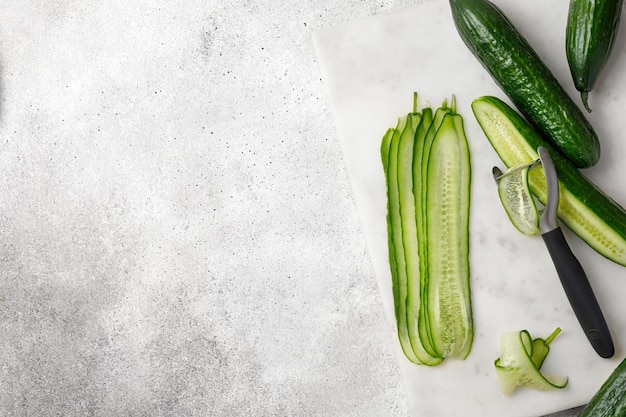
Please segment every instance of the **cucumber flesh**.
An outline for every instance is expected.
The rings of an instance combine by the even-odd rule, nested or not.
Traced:
[[[428,163],[427,189],[426,193],[428,249],[427,258],[429,273],[427,286],[429,315],[431,319],[431,334],[438,351],[442,352],[443,356],[464,359],[469,353],[473,338],[472,317],[470,302],[469,269],[469,206],[470,174],[469,151],[461,117],[455,114],[446,114],[432,142]]]
[[[414,175],[415,201],[416,207],[420,207],[420,216],[418,219],[418,224],[420,228],[420,240],[425,243],[420,245],[421,250],[420,254],[421,258],[420,269],[422,276],[422,287],[421,292],[423,301],[420,307],[420,319],[419,326],[420,334],[423,340],[428,340],[428,345],[431,346],[436,355],[443,355],[432,338],[432,333],[430,329],[431,323],[429,319],[428,304],[428,300],[429,272],[427,258],[428,251],[426,227],[426,221],[428,208],[426,197],[427,186],[423,185],[428,175],[428,161],[433,140],[442,123],[444,116],[452,111],[455,111],[453,99],[453,108],[449,107],[447,101],[444,101],[441,106],[435,112],[424,136],[421,140],[422,146],[416,149],[421,151],[414,154]]]
[[[411,282],[408,289],[407,309],[411,311],[418,311],[417,319],[408,323],[409,329],[409,336],[412,343],[420,345],[433,357],[442,359],[441,352],[436,351],[430,336],[430,324],[426,307],[427,301],[423,289],[427,281],[428,271],[425,263],[427,247],[424,243],[426,239],[426,231],[423,219],[423,205],[420,199],[423,187],[421,171],[415,161],[421,161],[427,139],[427,134],[433,126],[433,110],[429,107],[421,109],[422,117],[415,132],[413,152],[411,163],[411,167],[413,194],[413,206],[415,210],[412,216],[415,220],[417,251],[419,278]]]
[[[591,182],[569,161],[558,153],[514,110],[500,99],[490,96],[484,96],[473,101],[472,106],[475,117],[493,148],[507,167],[514,167],[526,164],[538,159],[537,148],[542,145],[550,151],[559,179],[560,195],[558,209],[558,217],[570,229],[597,252],[616,263],[626,266],[626,210]],[[540,202],[546,203],[547,191],[544,173],[542,167],[529,172],[530,189]]]

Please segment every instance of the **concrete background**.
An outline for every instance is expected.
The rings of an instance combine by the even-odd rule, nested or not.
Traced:
[[[373,274],[311,40],[311,30],[408,6],[410,1],[317,1],[117,0],[3,0],[0,13],[0,231],[0,416],[372,416],[407,417],[409,412]]]

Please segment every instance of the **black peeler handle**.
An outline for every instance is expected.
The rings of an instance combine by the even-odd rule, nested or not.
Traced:
[[[541,234],[551,256],[563,287],[575,314],[589,341],[597,353],[604,358],[611,358],[614,354],[614,345],[605,319],[585,273],[581,265],[571,250],[560,227]]]

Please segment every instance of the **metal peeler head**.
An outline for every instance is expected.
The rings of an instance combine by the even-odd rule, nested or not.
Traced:
[[[540,158],[531,162],[524,164],[520,166],[513,167],[503,172],[495,165],[492,169],[492,174],[494,179],[497,183],[500,179],[504,177],[520,171],[527,168],[533,169],[541,164]]]
[[[547,195],[545,207],[540,217],[539,222],[540,232],[543,234],[559,227],[557,217],[559,197],[559,187],[557,173],[552,159],[548,150],[545,147],[541,146],[537,149],[542,166],[543,166],[547,189]]]

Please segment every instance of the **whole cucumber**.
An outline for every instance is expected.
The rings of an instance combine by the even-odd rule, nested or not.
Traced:
[[[519,110],[550,143],[579,168],[591,167],[600,160],[600,145],[597,135],[583,112],[571,98],[541,59],[504,13],[498,7],[488,0],[449,0],[455,25],[463,41]]]
[[[612,51],[619,26],[623,0],[570,0],[566,31],[566,55],[575,87],[581,94],[582,101],[586,109],[590,112],[591,110],[588,104],[588,94],[593,88],[598,78],[605,66]]]
[[[626,416],[626,401],[624,400],[626,396],[626,359],[622,361],[606,380],[579,415],[579,417],[622,417]]]

